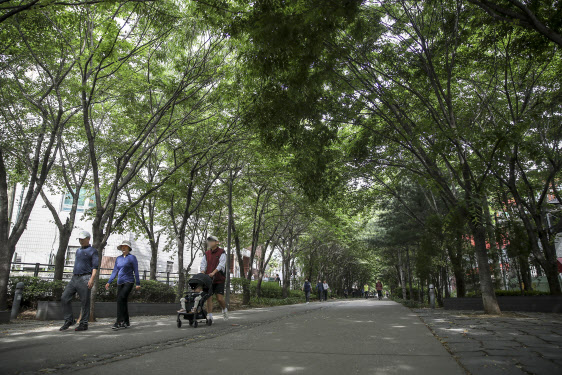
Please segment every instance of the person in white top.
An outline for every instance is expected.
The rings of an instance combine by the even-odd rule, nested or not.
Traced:
[[[327,280],[324,280],[323,285],[324,300],[327,301],[328,295],[329,286],[327,282],[325,281]]]

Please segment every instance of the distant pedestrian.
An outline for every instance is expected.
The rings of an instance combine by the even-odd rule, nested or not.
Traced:
[[[279,274],[276,274],[275,283],[276,281],[279,286],[281,285],[281,280]]]
[[[321,280],[318,280],[316,287],[317,287],[317,292],[319,301],[322,301],[323,299],[323,284]]]
[[[84,230],[79,233],[78,239],[81,246],[76,252],[72,278],[66,286],[61,298],[64,316],[64,324],[60,327],[60,331],[67,330],[71,325],[75,324],[71,303],[75,294],[78,293],[81,303],[81,318],[78,326],[74,331],[84,331],[88,329],[88,322],[90,314],[90,300],[91,292],[99,266],[99,260],[98,251],[90,245],[91,234]]]
[[[365,298],[367,299],[369,296],[369,285],[367,284],[365,284],[364,287]]]
[[[308,279],[305,279],[305,281],[302,290],[304,291],[306,300],[306,304],[308,304],[309,303],[310,295],[312,288],[311,284]]]
[[[128,298],[133,288],[133,284],[136,282],[136,290],[141,289],[138,268],[138,262],[135,256],[129,253],[133,250],[132,249],[130,241],[124,241],[116,248],[122,251],[122,255],[118,256],[116,259],[113,271],[105,287],[107,291],[117,275],[117,320],[111,328],[115,330],[122,328],[126,328],[130,326],[130,318],[128,312]]]
[[[324,281],[323,285],[323,289],[324,299],[326,302],[328,298],[328,294],[329,286],[325,279]]]
[[[380,300],[382,299],[382,292],[383,286],[380,280],[378,280],[376,284],[376,288],[379,301]]]

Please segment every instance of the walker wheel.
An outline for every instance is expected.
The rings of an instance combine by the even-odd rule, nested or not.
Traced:
[[[181,320],[179,318],[177,321],[177,327],[180,328],[181,328],[182,324]]]
[[[198,324],[199,323],[195,320],[193,323],[193,328],[197,328]]]
[[[211,319],[207,319],[206,322],[207,325],[210,326],[212,325],[212,320]]]
[[[191,327],[194,323],[194,321],[193,320],[189,320],[189,324]]]

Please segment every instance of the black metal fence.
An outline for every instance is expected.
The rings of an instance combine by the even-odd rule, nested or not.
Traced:
[[[44,280],[54,280],[54,275],[55,265],[51,264],[31,263],[12,263],[10,274],[11,277],[22,276],[31,276],[40,278]],[[179,274],[171,272],[160,272],[162,271],[156,273],[156,281],[164,282],[168,285],[174,285],[178,282]],[[65,266],[63,273],[63,280],[68,280],[73,276],[72,266]],[[100,268],[100,278],[109,278],[113,268]],[[141,280],[148,280],[150,277],[150,270],[139,270],[139,276]]]

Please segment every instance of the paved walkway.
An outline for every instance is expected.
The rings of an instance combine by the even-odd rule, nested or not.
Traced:
[[[557,375],[562,374],[562,314],[524,313],[505,313],[501,316],[488,316],[476,312],[437,310],[422,309],[415,311],[457,359],[466,370],[475,375],[498,375],[502,374],[517,375],[529,374],[546,375]]]
[[[353,300],[323,303],[314,303],[234,312],[227,323],[218,317],[212,327],[200,326],[195,329],[185,325],[180,329],[176,328],[175,317],[140,317],[132,320],[132,328],[115,332],[110,329],[111,321],[105,320],[92,324],[87,332],[58,332],[59,322],[51,324],[35,324],[28,327],[0,326],[0,374],[24,373],[75,372],[81,374],[153,373],[166,374],[196,373],[201,374],[342,374],[436,374],[459,375],[467,374],[413,312],[391,301]]]

